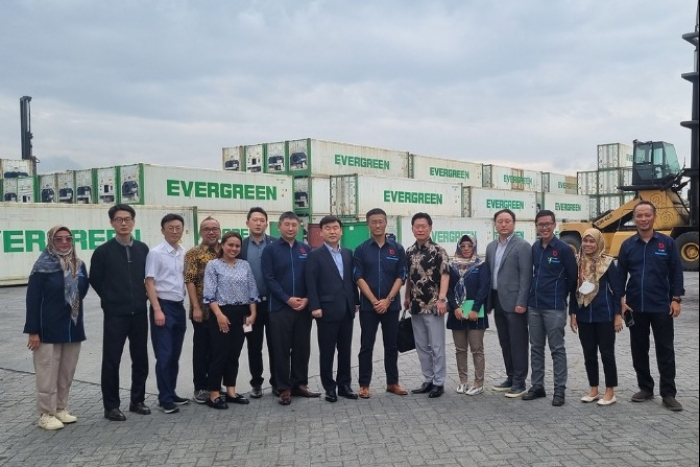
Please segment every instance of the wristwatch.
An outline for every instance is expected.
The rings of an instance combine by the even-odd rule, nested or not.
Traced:
[[[673,302],[682,303],[682,300],[680,296],[674,296],[671,301]]]
[[[395,297],[391,296],[389,296],[387,297],[390,302],[393,302],[395,299]]]
[[[446,298],[442,297],[444,298],[439,298],[438,301],[442,303],[446,303],[447,302],[447,298]]]

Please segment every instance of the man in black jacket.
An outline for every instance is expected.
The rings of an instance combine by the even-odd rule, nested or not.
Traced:
[[[134,229],[136,213],[130,205],[118,204],[110,208],[108,212],[110,222],[115,231],[115,237],[98,247],[91,257],[90,284],[99,296],[104,314],[102,366],[101,373],[101,385],[105,418],[114,421],[124,421],[127,417],[120,411],[119,384],[119,369],[125,341],[129,338],[129,349],[132,361],[132,373],[131,396],[129,411],[144,415],[151,414],[149,407],[145,405],[145,386],[149,371],[147,350],[148,334],[147,298],[144,281],[145,277],[145,262],[149,249],[147,245],[135,239],[132,235]]]

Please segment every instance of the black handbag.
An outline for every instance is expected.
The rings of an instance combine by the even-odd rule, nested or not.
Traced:
[[[399,321],[397,340],[397,350],[402,353],[415,349],[415,342],[410,313],[407,317],[406,309],[404,310]]]

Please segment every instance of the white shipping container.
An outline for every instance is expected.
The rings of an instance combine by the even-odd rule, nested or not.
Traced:
[[[288,141],[289,165],[289,173],[293,175],[325,175],[358,174],[374,176],[395,177],[405,178],[409,176],[408,165],[408,152],[342,143],[311,139]]]
[[[537,171],[525,170],[493,165],[483,165],[483,187],[504,190],[513,190],[535,192],[542,192],[542,177],[541,172]]]
[[[37,203],[20,205],[12,203],[5,203],[0,206],[0,224],[3,228],[0,232],[0,246],[2,250],[2,261],[0,261],[0,285],[26,284],[29,274],[34,263],[46,246],[46,233],[51,227],[61,224],[71,229],[74,239],[74,244],[79,258],[89,265],[92,253],[96,247],[113,237],[114,232],[109,223],[107,215],[107,207],[96,205],[41,204]],[[163,216],[170,212],[182,215],[185,220],[185,229],[182,241],[183,248],[190,248],[194,243],[194,209],[190,207],[156,206],[140,206],[135,208],[137,213],[134,236],[152,247],[162,242],[163,238],[160,228],[160,222]]]
[[[116,199],[115,187],[117,180],[117,167],[107,167],[105,168],[99,168],[95,169],[96,177],[96,185],[97,197],[96,202],[99,204],[111,204],[115,203]]]
[[[75,170],[76,200],[76,204],[91,204],[95,202],[94,192],[95,194],[94,185],[94,169]]]
[[[49,174],[38,175],[39,190],[39,197],[38,202],[47,203],[53,203],[57,202],[58,194],[58,190],[57,177],[55,173]]]
[[[197,226],[195,234],[195,242],[199,242],[200,238],[198,232],[200,223],[208,217],[212,217],[218,221],[220,225],[222,235],[230,231],[237,231],[244,239],[251,234],[246,224],[248,212],[216,211],[200,210],[196,210],[196,220]],[[268,214],[268,227],[266,231],[270,235],[270,225],[277,222],[281,213],[267,212]]]
[[[246,160],[245,170],[248,172],[262,172],[263,167],[264,147],[261,143],[256,145],[245,146],[245,162]]]
[[[590,199],[589,195],[577,195],[563,194],[545,193],[543,209],[551,210],[556,216],[557,222],[586,221],[590,220]]]
[[[621,186],[632,186],[633,182],[633,168],[629,167],[630,168],[624,168],[620,169],[621,173]]]
[[[3,202],[18,202],[18,189],[17,178],[9,178],[0,180],[2,182],[2,186]]]
[[[623,167],[631,167],[633,163],[633,148],[627,145],[620,143],[613,143],[609,144],[602,144],[597,146],[598,162],[598,169],[605,169]]]
[[[73,204],[75,201],[75,172],[71,171],[61,172],[56,174],[58,193],[58,202],[62,203]]]
[[[234,147],[228,147],[222,148],[222,166],[224,170],[241,171],[243,169],[244,154],[243,156],[244,146],[236,146]]]
[[[450,257],[454,256],[457,243],[464,234],[471,234],[476,236],[477,244],[477,250],[480,255],[485,255],[486,247],[493,239],[493,223],[492,219],[478,219],[459,217],[432,217],[433,221],[433,225],[431,235],[432,240],[440,244],[446,251]],[[415,240],[412,230],[411,220],[412,216],[400,217],[400,235],[398,239],[403,246],[407,248],[413,244]]]
[[[331,213],[330,202],[330,177],[294,177],[294,210],[308,211],[312,213]]]
[[[602,214],[611,210],[615,210],[622,205],[622,196],[619,194],[612,195],[598,195],[598,216],[602,215]]]
[[[278,142],[276,143],[267,143],[265,146],[266,161],[265,170],[266,173],[286,173],[287,169],[287,161],[286,146],[285,142]]]
[[[446,159],[438,158],[415,154],[409,154],[411,178],[418,180],[433,181],[438,181],[452,183],[460,183],[464,186],[482,187],[482,164],[469,162],[462,160]]]
[[[589,195],[589,209],[590,215],[592,220],[596,219],[599,215],[598,198],[598,196],[593,195]]]
[[[544,172],[542,175],[542,191],[544,192],[564,194],[578,194],[578,182],[577,177],[556,173]]]
[[[463,217],[482,218],[488,218],[492,219],[494,214],[502,209],[510,209],[515,213],[517,221],[524,220],[534,220],[537,210],[537,194],[533,192],[528,192],[490,189],[470,187],[464,187],[462,196],[464,208],[463,213]]]
[[[577,173],[578,189],[578,194],[593,195],[598,195],[598,171],[582,171]]]
[[[21,203],[31,203],[35,201],[35,190],[37,181],[35,177],[22,177],[17,179],[17,189],[18,201]]]
[[[0,159],[0,179],[4,179],[26,177],[33,175],[33,168],[32,161],[21,159],[17,160],[11,159]]]
[[[130,190],[135,193],[132,204],[195,206],[204,210],[229,210],[237,212],[247,212],[251,207],[260,206],[270,212],[284,212],[292,209],[292,178],[285,175],[255,174],[242,172],[142,164],[120,167],[122,178],[132,183],[138,180],[138,186],[131,186]],[[122,193],[126,189],[122,186]]]
[[[619,194],[620,192],[618,187],[622,185],[622,168],[614,168],[610,169],[598,170],[598,195]]]
[[[461,185],[436,182],[427,182],[408,179],[393,179],[376,177],[351,175],[332,177],[330,181],[331,201],[331,213],[337,216],[364,219],[365,213],[370,209],[379,207],[386,211],[387,215],[410,216],[421,211],[437,216],[455,217],[461,215]]]

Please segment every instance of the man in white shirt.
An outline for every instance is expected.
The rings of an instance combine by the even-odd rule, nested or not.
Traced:
[[[179,412],[177,405],[187,404],[189,400],[178,396],[175,391],[179,367],[179,360],[186,330],[186,312],[183,304],[186,294],[184,279],[184,259],[185,251],[179,243],[183,233],[184,220],[181,215],[169,213],[161,221],[161,230],[165,241],[150,250],[146,259],[146,275],[145,283],[150,305],[151,336],[156,362],[156,374],[159,393],[159,404],[164,412],[168,414]]]

